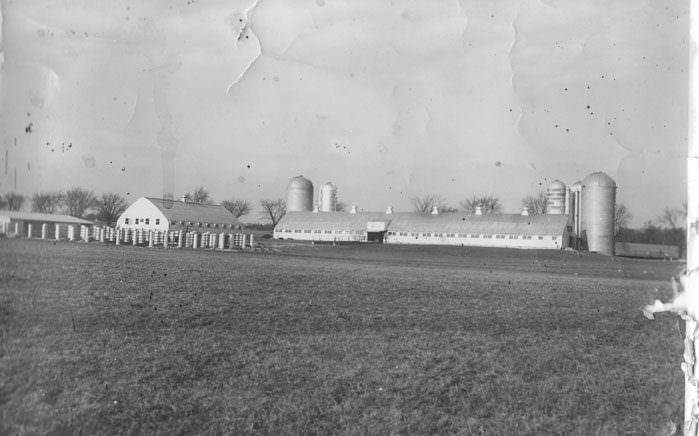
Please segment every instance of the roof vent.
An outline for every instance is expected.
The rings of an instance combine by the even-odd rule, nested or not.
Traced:
[[[387,208],[385,213],[388,214],[392,214],[393,212],[393,206],[391,205],[390,204]]]
[[[483,213],[482,208],[482,204],[478,204],[475,209],[475,215],[482,215]]]
[[[434,215],[438,215],[439,213],[438,206],[434,205],[432,208],[431,214]]]
[[[354,214],[358,213],[357,212],[357,207],[356,205],[352,205],[349,213]]]
[[[527,205],[524,205],[522,208],[521,216],[528,216],[529,214],[529,210]]]

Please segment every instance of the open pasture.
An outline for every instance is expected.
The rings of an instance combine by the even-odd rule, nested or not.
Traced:
[[[678,263],[611,258],[566,252],[412,246],[315,246],[265,241],[266,251],[235,253],[0,239],[0,434],[56,433],[71,434],[190,434],[194,433],[263,434],[656,434],[681,418],[683,377],[679,367],[683,345],[671,314],[650,322],[639,309],[655,295],[670,297],[670,277],[680,267]]]

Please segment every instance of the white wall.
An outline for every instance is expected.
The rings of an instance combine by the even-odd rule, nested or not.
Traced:
[[[498,238],[493,234],[491,238],[480,235],[476,238],[457,236],[453,237],[439,236],[422,236],[422,233],[417,233],[417,236],[412,236],[409,231],[407,236],[401,235],[386,235],[385,242],[389,244],[406,244],[439,245],[474,246],[487,247],[522,248],[545,249],[559,249],[567,246],[567,238],[561,235],[556,236],[550,235],[536,235],[526,238],[521,235],[513,235],[512,239],[509,235],[503,235],[505,238]]]
[[[121,215],[117,221],[116,226],[120,228],[153,230],[164,231],[169,230],[169,221],[153,203],[145,197],[141,197],[128,207],[125,212]],[[128,218],[128,224],[125,222]],[[138,224],[135,223],[138,218]],[[148,224],[145,223],[147,218]]]
[[[384,242],[388,244],[441,245],[495,247],[545,249],[558,249],[567,247],[568,243],[567,233],[560,235],[537,235],[526,238],[520,234],[512,237],[503,234],[504,238],[498,238],[494,235],[490,238],[480,235],[476,238],[457,236],[452,237],[442,236],[425,236],[420,232],[406,232],[408,235],[393,234],[385,233]],[[347,233],[343,231],[334,231],[328,234],[324,230],[319,233],[314,231],[309,232],[299,231],[286,232],[282,229],[275,229],[273,236],[278,239],[288,239],[306,241],[366,241],[366,233]]]

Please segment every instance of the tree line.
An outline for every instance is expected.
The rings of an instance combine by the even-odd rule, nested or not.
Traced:
[[[97,195],[91,191],[78,187],[74,187],[66,191],[38,192],[29,197],[16,192],[9,192],[0,196],[0,209],[20,211],[28,200],[33,212],[54,214],[59,213],[90,220],[97,220],[110,226],[114,225],[119,217],[128,207],[127,200],[119,194],[108,192]],[[676,208],[666,207],[656,219],[645,221],[639,230],[627,227],[633,216],[624,203],[617,203],[615,207],[615,239],[619,242],[632,242],[677,245],[683,249],[686,238],[686,225],[687,207],[686,203]],[[442,196],[436,193],[410,198],[414,212],[429,215],[435,207],[440,213],[462,211],[469,214],[474,214],[479,206],[483,215],[502,213],[501,199],[493,195],[474,195],[459,202],[460,208],[450,206]],[[284,199],[260,199],[261,213],[274,227],[286,213],[286,203]],[[522,206],[526,206],[530,215],[538,215],[547,213],[547,200],[545,191],[541,190],[533,195],[528,195],[521,200]],[[219,203],[237,218],[250,213],[252,209],[251,204],[246,200],[231,198]],[[204,186],[198,186],[192,191],[184,194],[184,201],[200,204],[214,204],[214,199]],[[347,207],[344,202],[338,201],[336,211],[346,211]]]
[[[0,209],[19,211],[28,203],[32,212],[52,214],[64,214],[79,218],[91,220],[97,220],[109,226],[115,225],[118,218],[128,207],[127,199],[118,194],[109,192],[98,195],[91,191],[79,187],[75,187],[66,191],[40,192],[28,196],[15,192],[9,192],[4,195],[0,195]],[[267,217],[275,226],[286,212],[286,202],[282,199],[260,201],[263,216]],[[219,203],[237,218],[250,213],[252,207],[248,201],[239,199],[229,199]],[[184,201],[199,204],[214,204],[214,200],[208,191],[202,186],[197,186],[193,191],[184,194]]]

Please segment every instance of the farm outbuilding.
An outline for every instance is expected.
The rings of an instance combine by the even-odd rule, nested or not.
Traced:
[[[0,213],[0,233],[5,234],[14,234],[25,237],[41,237],[55,239],[63,239],[68,238],[69,232],[69,227],[73,228],[72,232],[78,233],[79,226],[90,226],[94,223],[83,219],[65,215],[3,210]]]
[[[344,212],[288,212],[277,225],[274,230],[274,238],[313,241],[328,241],[381,242],[389,244],[426,244],[493,247],[557,249],[568,247],[572,229],[572,224],[568,215],[541,215],[533,216],[517,214],[468,215],[464,213],[441,213],[428,215],[415,213],[392,213],[389,208],[388,213],[371,212],[348,213]]]
[[[116,227],[123,229],[133,229],[163,231],[200,231],[223,232],[242,228],[241,222],[223,206],[217,205],[207,205],[178,200],[174,200],[145,197],[141,197],[129,206],[122,214],[117,221]]]

